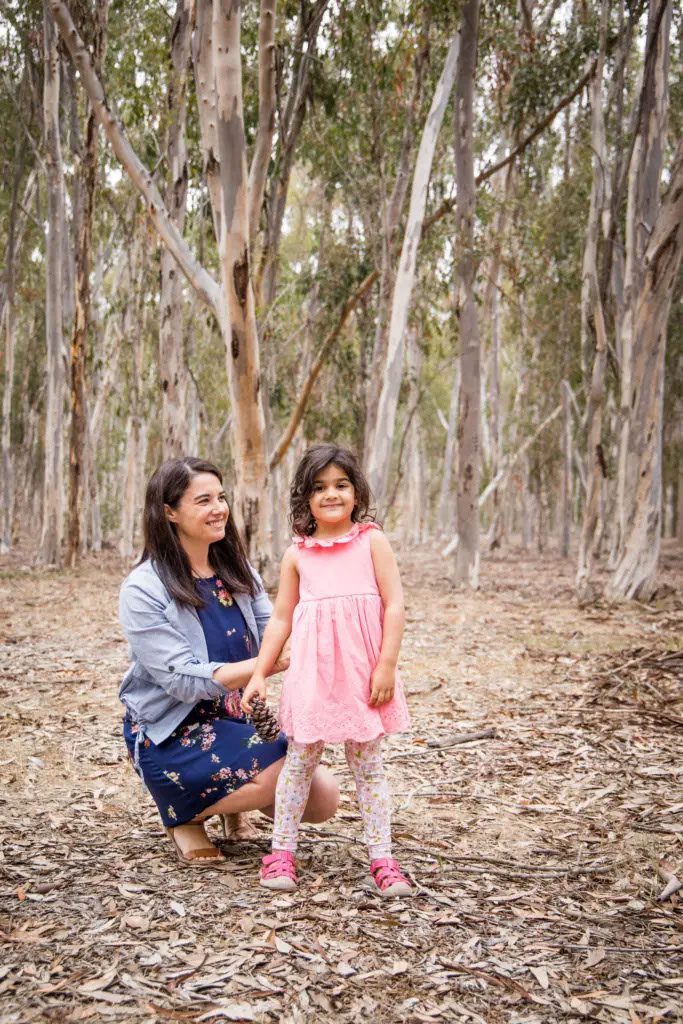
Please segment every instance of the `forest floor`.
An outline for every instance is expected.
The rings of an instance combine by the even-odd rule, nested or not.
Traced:
[[[413,735],[388,739],[384,750],[395,793],[395,852],[420,888],[413,900],[384,902],[364,889],[365,859],[349,778],[336,747],[327,752],[342,784],[342,805],[334,822],[302,830],[300,886],[296,894],[274,896],[257,887],[258,858],[268,848],[268,824],[260,818],[260,841],[227,848],[229,864],[214,872],[181,871],[124,753],[116,691],[126,658],[115,602],[124,567],[110,554],[71,572],[37,573],[16,557],[0,566],[0,949],[0,1016],[1,1024],[80,1021],[163,1022],[273,1021],[468,1022],[527,1024],[588,1021],[629,1022],[683,1021],[683,890],[660,900],[668,871],[683,878],[683,602],[676,592],[653,606],[599,606],[579,611],[573,597],[573,562],[512,551],[484,560],[481,591],[470,596],[449,589],[444,561],[435,549],[424,548],[401,557],[409,608],[402,672],[414,723]],[[664,579],[681,587],[683,552],[669,547],[663,557]],[[460,734],[491,729],[495,736],[453,745]]]

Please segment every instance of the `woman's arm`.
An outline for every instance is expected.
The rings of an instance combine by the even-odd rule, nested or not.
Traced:
[[[248,713],[252,711],[251,701],[255,695],[265,699],[266,693],[266,677],[273,673],[281,651],[291,632],[293,613],[299,599],[299,577],[296,565],[296,551],[294,547],[290,547],[285,554],[282,562],[279,586],[273,612],[266,627],[254,670],[250,681],[245,690],[242,701],[242,707]]]
[[[395,674],[405,623],[405,613],[402,584],[395,556],[385,535],[374,529],[370,535],[371,551],[375,573],[384,609],[382,643],[378,662],[372,676],[371,685],[370,705],[378,706],[392,699],[395,686]]]
[[[194,704],[201,700],[224,695],[226,687],[212,677],[222,668],[218,662],[202,662],[194,655],[185,636],[171,624],[165,614],[168,601],[135,582],[127,582],[122,586],[119,602],[120,620],[132,652],[154,681],[170,695],[185,703]]]

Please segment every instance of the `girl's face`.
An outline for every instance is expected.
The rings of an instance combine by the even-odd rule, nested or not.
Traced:
[[[322,470],[314,479],[313,490],[309,500],[309,506],[312,514],[318,525],[329,526],[335,526],[351,520],[351,516],[356,503],[355,498],[355,490],[345,471],[332,462]]]
[[[220,480],[211,473],[198,473],[191,480],[176,507],[165,506],[167,519],[175,525],[180,541],[210,544],[223,539],[229,514],[227,499]]]

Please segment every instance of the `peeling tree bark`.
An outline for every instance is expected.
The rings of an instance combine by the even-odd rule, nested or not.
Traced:
[[[615,598],[640,597],[646,600],[654,590],[659,543],[647,540],[661,532],[661,514],[653,510],[654,493],[644,483],[661,490],[661,408],[657,396],[664,386],[658,375],[663,373],[666,320],[660,337],[653,322],[651,329],[637,317],[645,315],[648,305],[653,319],[661,316],[660,304],[666,302],[667,275],[661,266],[659,275],[653,274],[646,258],[657,231],[663,229],[662,217],[667,216],[669,229],[677,206],[670,189],[666,214],[658,202],[668,113],[669,38],[672,13],[670,0],[651,1],[649,6],[647,44],[640,91],[634,106],[634,125],[631,160],[624,165],[628,172],[628,195],[626,216],[623,318],[621,325],[620,433],[617,478],[616,534],[613,557],[614,573],[607,590]],[[647,377],[653,392],[648,403],[643,392],[643,374]],[[650,549],[639,553],[635,549],[638,538]],[[648,459],[642,460],[653,439],[656,443]],[[648,332],[646,337],[637,335],[639,330]],[[672,175],[678,167],[678,156]]]
[[[20,157],[20,164],[15,170],[8,223],[6,257],[6,290],[0,318],[5,341],[3,375],[2,416],[2,427],[0,439],[1,466],[0,487],[0,505],[2,518],[0,524],[0,554],[7,554],[12,546],[14,498],[14,483],[11,453],[11,420],[14,367],[14,350],[15,344],[14,327],[16,255],[17,251],[19,187],[24,167]]]
[[[480,369],[480,336],[474,289],[477,261],[474,249],[475,186],[473,164],[473,96],[477,55],[479,0],[466,0],[462,15],[461,40],[456,84],[455,137],[455,158],[457,191],[456,236],[460,254],[458,261],[456,287],[461,298],[458,319],[461,357],[460,413],[458,437],[457,525],[459,541],[455,554],[454,581],[478,588],[479,566],[479,491],[481,448]]]
[[[80,209],[75,219],[77,225],[75,287],[75,312],[70,357],[71,370],[70,393],[71,416],[69,454],[69,498],[67,544],[67,563],[74,567],[85,548],[87,540],[86,502],[88,467],[88,410],[87,350],[90,321],[90,274],[98,147],[98,123],[88,103],[85,145],[80,155],[76,193]],[[96,5],[91,35],[94,69],[99,74],[103,63],[108,13],[108,0]]]
[[[683,142],[679,142],[668,190],[655,223],[643,258],[644,278],[633,313],[630,385],[630,411],[627,447],[619,466],[634,484],[632,492],[620,481],[627,503],[624,511],[621,538],[614,573],[608,585],[608,595],[613,599],[650,600],[657,590],[656,577],[661,539],[662,477],[662,430],[665,354],[668,319],[674,287],[683,249]]]
[[[60,61],[57,46],[57,33],[47,0],[44,5],[44,117],[48,204],[48,231],[45,262],[46,290],[45,324],[47,353],[47,406],[45,422],[45,453],[43,491],[43,515],[39,554],[40,563],[61,565],[62,554],[64,497],[63,478],[63,423],[64,375],[62,355],[63,329],[62,286],[62,259],[65,224],[64,201],[64,183],[59,123]]]
[[[221,170],[221,222],[219,252],[227,316],[222,318],[225,332],[229,387],[234,420],[234,458],[240,467],[235,496],[238,518],[243,528],[248,551],[252,545],[262,558],[267,558],[272,547],[272,536],[270,528],[269,487],[265,447],[265,418],[260,385],[260,359],[254,298],[250,271],[247,164],[243,116],[240,53],[240,0],[214,0],[212,30],[216,81],[218,158]]]
[[[591,84],[592,149],[593,153],[591,194],[583,261],[581,303],[581,347],[584,372],[592,356],[592,369],[586,416],[586,470],[587,492],[583,512],[576,577],[577,598],[584,604],[594,599],[593,566],[598,539],[602,531],[603,483],[605,475],[605,460],[602,441],[602,424],[605,370],[607,355],[607,339],[598,275],[598,236],[603,213],[609,204],[605,191],[606,148],[602,93],[609,0],[603,0],[601,17],[599,51],[596,74]]]

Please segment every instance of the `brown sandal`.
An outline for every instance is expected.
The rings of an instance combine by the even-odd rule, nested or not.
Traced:
[[[219,849],[207,840],[208,845],[185,853],[177,842],[174,834],[175,828],[166,826],[165,830],[173,846],[178,862],[184,867],[215,868],[225,863],[226,859]]]

